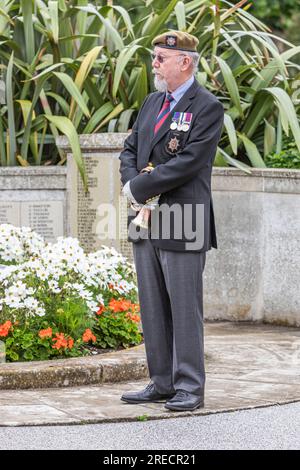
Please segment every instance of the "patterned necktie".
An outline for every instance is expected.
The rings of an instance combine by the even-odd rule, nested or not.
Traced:
[[[161,109],[157,117],[156,124],[154,130],[154,135],[155,135],[166,119],[170,113],[170,104],[174,99],[174,98],[171,94],[167,94],[165,100]]]

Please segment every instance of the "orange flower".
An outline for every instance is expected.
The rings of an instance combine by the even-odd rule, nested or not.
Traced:
[[[140,322],[140,318],[139,315],[130,313],[129,311],[125,316],[132,321],[138,323]]]
[[[102,314],[105,309],[105,306],[103,305],[101,305],[99,309],[96,313],[97,316],[98,314],[98,316]]]
[[[74,344],[74,341],[71,337],[68,342],[68,348],[71,349],[72,349],[72,348]]]
[[[118,312],[119,310],[119,301],[115,299],[111,299],[109,303],[109,308],[111,308],[114,312]]]
[[[40,330],[39,335],[39,337],[43,339],[43,338],[47,338],[52,337],[52,327],[51,329],[50,327],[46,329]]]
[[[132,305],[130,300],[122,299],[118,300],[114,299],[110,299],[112,300],[109,303],[109,307],[115,312],[122,312],[127,311],[131,308],[131,304]]]
[[[130,300],[121,300],[120,303],[121,311],[126,311],[130,309],[132,305]]]
[[[140,310],[140,306],[137,302],[137,304],[132,303],[131,305],[131,309],[133,313],[141,311]]]
[[[91,340],[94,342],[96,342],[96,337],[92,332],[90,329],[86,329],[82,336],[82,340],[85,342],[89,342]]]
[[[5,337],[7,336],[12,325],[11,321],[7,320],[4,324],[0,325],[0,337]]]
[[[62,348],[67,348],[68,346],[68,341],[65,337],[63,333],[56,333],[56,337],[51,340],[56,343],[51,347],[58,350]]]

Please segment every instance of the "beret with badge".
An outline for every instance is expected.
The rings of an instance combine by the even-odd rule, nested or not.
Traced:
[[[186,32],[172,30],[167,32],[166,32],[155,37],[152,41],[152,46],[156,46],[169,49],[179,50],[186,51],[197,52],[197,47],[199,43],[198,39],[194,36]]]

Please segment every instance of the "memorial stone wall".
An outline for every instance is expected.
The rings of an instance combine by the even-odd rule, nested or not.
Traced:
[[[83,183],[73,158],[68,140],[64,137],[58,137],[57,144],[68,154],[67,161],[68,170],[67,181],[67,230],[69,235],[78,238],[84,249],[88,252],[95,251],[103,245],[113,247],[119,251],[131,261],[133,260],[131,243],[127,242],[127,213],[128,203],[127,198],[121,195],[121,187],[119,168],[119,158],[127,133],[102,133],[104,134],[80,135],[80,141],[88,182],[88,193],[84,191]]]
[[[66,199],[66,175],[67,171],[66,167],[60,167],[56,166],[46,167],[41,166],[37,167],[8,167],[0,168],[0,224],[12,224],[16,226],[28,226],[44,237],[46,241],[54,242],[58,236],[62,236],[67,234]]]

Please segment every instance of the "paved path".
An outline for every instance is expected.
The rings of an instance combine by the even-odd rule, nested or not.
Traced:
[[[77,426],[7,427],[0,427],[0,450],[23,449],[50,449],[125,450],[134,450],[138,449],[151,450],[199,450],[232,449],[236,450],[249,449],[259,449],[300,450],[300,403],[241,411],[230,413],[223,413],[204,416],[196,416],[177,419],[156,420],[144,422],[110,423]],[[109,456],[109,451],[104,453]]]
[[[0,390],[0,426],[46,425],[57,424],[80,424],[122,421],[135,421],[144,416],[147,420],[202,415],[274,405],[300,401],[300,329],[261,325],[224,323],[207,323],[205,329],[205,344],[207,356],[207,380],[205,408],[185,413],[168,412],[162,404],[130,405],[120,401],[120,395],[127,390],[138,390],[146,384],[147,380],[87,386],[36,390]]]

